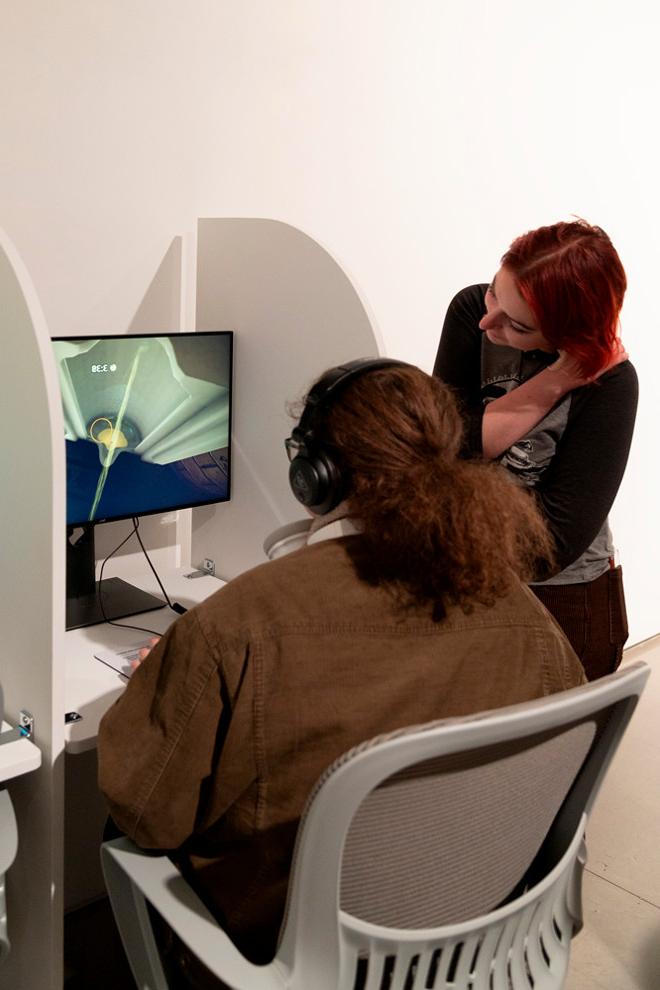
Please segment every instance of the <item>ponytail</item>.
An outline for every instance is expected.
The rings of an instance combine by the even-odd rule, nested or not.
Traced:
[[[398,367],[370,372],[349,385],[326,413],[318,435],[348,475],[350,511],[360,520],[361,536],[351,541],[351,551],[360,575],[371,583],[390,585],[408,599],[432,603],[436,617],[443,616],[447,602],[469,608],[474,601],[489,605],[509,591],[516,578],[530,581],[540,562],[552,559],[552,541],[531,494],[517,484],[497,465],[459,459],[463,425],[454,399],[447,386],[416,368]]]

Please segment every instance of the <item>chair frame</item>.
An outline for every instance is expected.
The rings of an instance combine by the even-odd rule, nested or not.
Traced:
[[[6,880],[4,875],[14,861],[17,853],[18,845],[18,834],[15,814],[9,794],[4,787],[0,786],[0,965],[9,953],[11,946],[7,930]]]
[[[125,837],[102,846],[103,869],[114,913],[135,979],[141,990],[168,990],[150,922],[145,897],[205,965],[233,990],[353,990],[356,957],[368,952],[370,961],[364,990],[380,990],[382,986],[419,990],[427,985],[425,966],[439,947],[455,945],[478,936],[493,943],[492,975],[478,983],[469,971],[469,953],[464,953],[450,985],[444,982],[450,953],[444,953],[433,986],[493,990],[531,986],[524,978],[530,959],[521,955],[520,944],[529,942],[525,927],[533,920],[543,923],[547,946],[557,950],[533,985],[539,990],[563,987],[572,937],[582,924],[579,899],[585,825],[602,781],[651,671],[647,664],[640,660],[597,682],[559,694],[499,710],[408,729],[356,747],[330,767],[313,790],[301,823],[291,876],[287,913],[275,959],[266,966],[254,966],[239,952],[168,858],[142,851]],[[532,887],[506,905],[465,923],[421,930],[383,928],[360,920],[338,909],[342,852],[346,833],[361,803],[374,788],[397,772],[426,760],[518,739],[566,726],[609,708],[609,717],[582,765],[534,863]],[[394,971],[384,981],[382,966],[390,955],[395,955]],[[499,959],[495,957],[495,941],[510,943]],[[540,947],[530,949],[532,956],[547,952],[542,939]],[[416,975],[409,967],[415,957],[421,960]]]

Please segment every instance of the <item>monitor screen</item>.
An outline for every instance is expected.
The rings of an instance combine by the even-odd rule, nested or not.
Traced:
[[[58,368],[63,406],[66,447],[67,496],[67,524],[73,527],[225,501],[230,498],[230,447],[233,332],[227,331],[189,333],[55,338],[52,343]]]

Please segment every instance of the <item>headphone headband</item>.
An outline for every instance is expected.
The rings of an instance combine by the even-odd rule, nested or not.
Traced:
[[[350,361],[328,370],[310,390],[305,400],[305,405],[299,423],[292,433],[295,438],[300,440],[311,439],[313,435],[312,425],[320,409],[328,403],[336,394],[353,380],[364,373],[387,367],[410,367],[407,363],[393,359],[385,358],[363,358]]]
[[[388,367],[411,367],[406,362],[385,358],[366,358],[346,362],[327,371],[309,391],[299,423],[292,431],[292,437],[299,445],[298,453],[290,465],[289,474],[290,484],[295,497],[317,515],[324,515],[339,504],[345,495],[346,481],[330,452],[324,450],[315,437],[316,424],[320,411],[330,403],[347,384],[364,373]]]

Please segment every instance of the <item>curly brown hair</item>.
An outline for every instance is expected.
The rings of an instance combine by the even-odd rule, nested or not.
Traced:
[[[463,428],[456,402],[448,386],[410,365],[370,371],[348,384],[327,408],[316,428],[317,439],[331,454],[348,480],[348,501],[352,513],[361,521],[362,539],[350,540],[350,552],[362,578],[376,584],[388,584],[408,598],[432,603],[436,617],[444,615],[446,603],[456,603],[468,610],[474,601],[489,605],[509,591],[516,578],[531,580],[541,561],[552,562],[552,541],[532,494],[519,486],[500,466],[460,457]]]

